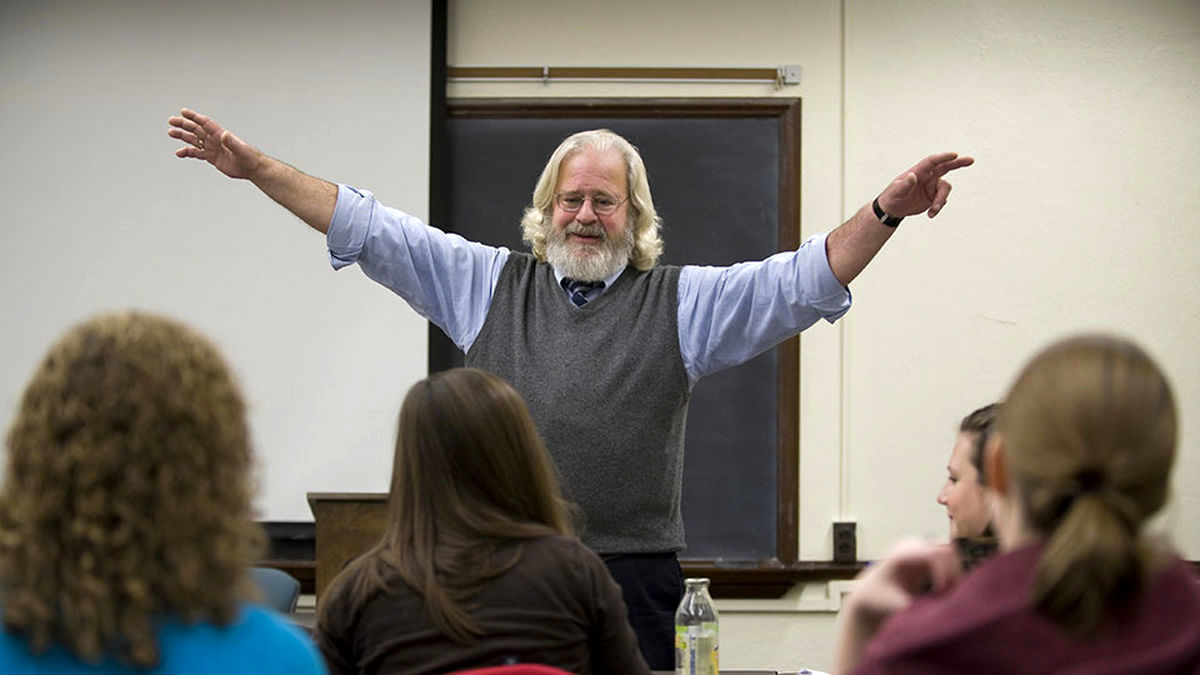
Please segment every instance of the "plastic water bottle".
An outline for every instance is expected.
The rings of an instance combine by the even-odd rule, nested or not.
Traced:
[[[708,591],[709,581],[706,577],[685,579],[685,594],[675,615],[675,651],[676,675],[719,675],[718,614]]]

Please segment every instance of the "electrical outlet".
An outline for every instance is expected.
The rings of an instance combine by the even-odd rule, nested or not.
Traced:
[[[856,522],[834,522],[833,527],[833,562],[850,563],[857,561],[856,544]]]

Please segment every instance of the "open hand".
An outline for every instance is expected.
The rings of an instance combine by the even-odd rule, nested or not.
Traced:
[[[224,174],[232,178],[249,178],[262,162],[264,157],[257,149],[249,145],[207,116],[184,107],[179,116],[170,117],[168,135],[187,144],[175,151],[176,157],[201,159],[207,161]]]

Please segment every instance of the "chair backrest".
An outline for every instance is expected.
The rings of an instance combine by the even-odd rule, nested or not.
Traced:
[[[290,614],[295,611],[300,593],[300,583],[295,577],[281,570],[267,567],[251,567],[252,578],[262,594],[267,605],[284,614]]]

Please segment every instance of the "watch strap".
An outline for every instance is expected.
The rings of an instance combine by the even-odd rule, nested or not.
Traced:
[[[877,197],[873,200],[872,207],[875,216],[886,226],[894,228],[900,224],[905,216],[893,216],[884,212]]]

